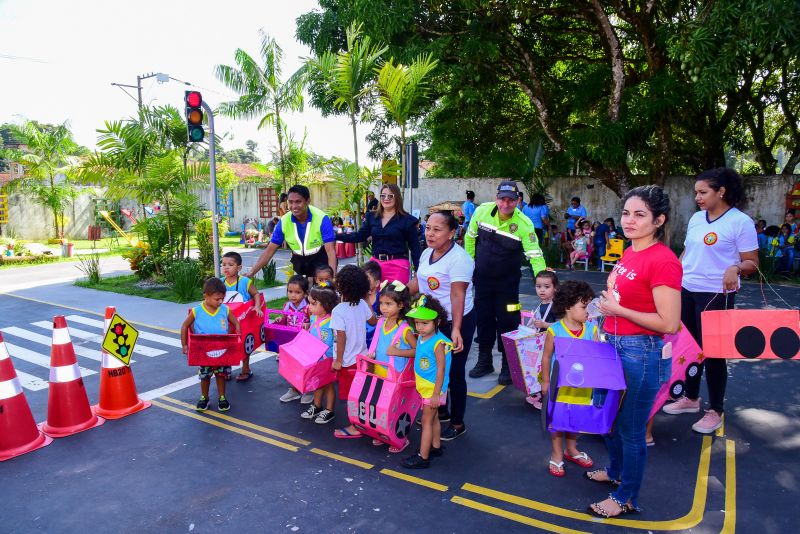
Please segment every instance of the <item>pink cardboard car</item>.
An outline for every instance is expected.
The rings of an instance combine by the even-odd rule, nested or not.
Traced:
[[[271,309],[266,309],[264,315],[265,342],[268,350],[274,352],[278,352],[281,345],[290,342],[302,328],[302,323],[305,318],[302,313]]]
[[[686,379],[696,376],[699,372],[701,363],[704,357],[701,349],[682,322],[677,334],[668,334],[664,336],[664,344],[671,343],[672,365],[670,380],[663,385],[657,394],[650,415],[650,419],[658,412],[667,400],[676,400],[685,394]]]

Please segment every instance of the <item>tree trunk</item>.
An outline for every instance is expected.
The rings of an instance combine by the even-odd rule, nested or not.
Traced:
[[[281,125],[280,110],[278,106],[275,106],[277,135],[279,148],[279,160],[281,169],[282,189],[281,193],[285,193],[287,189],[285,162],[283,143],[283,138]]]
[[[767,145],[765,138],[764,116],[763,109],[751,103],[758,113],[754,116],[753,111],[749,105],[745,105],[741,106],[741,111],[753,139],[753,148],[755,157],[764,175],[770,175],[774,174],[778,162]]]
[[[353,136],[355,162],[357,173],[357,183],[360,177],[360,169],[358,155],[357,128],[355,114],[352,110],[350,114]],[[355,215],[354,220],[355,231],[359,231],[361,224],[361,199],[359,198],[356,203]],[[363,264],[363,246],[360,242],[356,244],[357,252],[356,256],[357,258],[357,265],[360,266]]]

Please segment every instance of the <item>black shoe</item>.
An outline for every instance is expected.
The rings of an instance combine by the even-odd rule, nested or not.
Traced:
[[[224,397],[226,396],[220,396],[218,402],[218,411],[222,412],[227,411],[230,409],[230,405],[229,401]]]
[[[459,429],[453,425],[451,423],[446,429],[442,431],[440,439],[443,441],[451,441],[455,439],[466,432],[466,426],[462,425]]]
[[[498,384],[503,385],[508,385],[512,384],[512,380],[510,375],[510,371],[507,369],[503,369],[500,373],[498,379]]]
[[[196,411],[206,411],[208,408],[209,401],[207,397],[201,396],[196,405]]]
[[[401,463],[402,466],[408,469],[424,469],[430,467],[430,460],[423,458],[417,453],[405,459]]]
[[[443,456],[444,446],[440,446],[439,448],[431,447],[429,454],[429,458],[439,457]]]
[[[440,423],[443,423],[450,422],[451,418],[449,411],[445,408],[444,410],[440,409],[439,408],[438,414],[438,418]]]
[[[480,364],[480,360],[469,372],[468,374],[470,378],[479,378],[489,374],[493,374],[494,370],[492,363],[486,364]]]

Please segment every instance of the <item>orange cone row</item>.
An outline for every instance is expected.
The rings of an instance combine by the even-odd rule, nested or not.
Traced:
[[[141,411],[151,405],[138,397],[131,369],[103,350],[100,384],[100,403],[94,407],[90,406],[64,316],[56,316],[53,323],[47,421],[37,427],[18,379],[1,334],[0,339],[0,462],[48,445],[55,438],[64,437],[102,425],[106,419],[116,419]],[[107,307],[105,317],[105,327],[107,330],[115,308]]]

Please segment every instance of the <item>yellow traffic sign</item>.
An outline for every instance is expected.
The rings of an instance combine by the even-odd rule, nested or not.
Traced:
[[[108,330],[105,335],[102,345],[104,350],[124,363],[125,365],[129,365],[136,341],[139,334],[135,328],[119,315],[115,313],[111,319]]]

